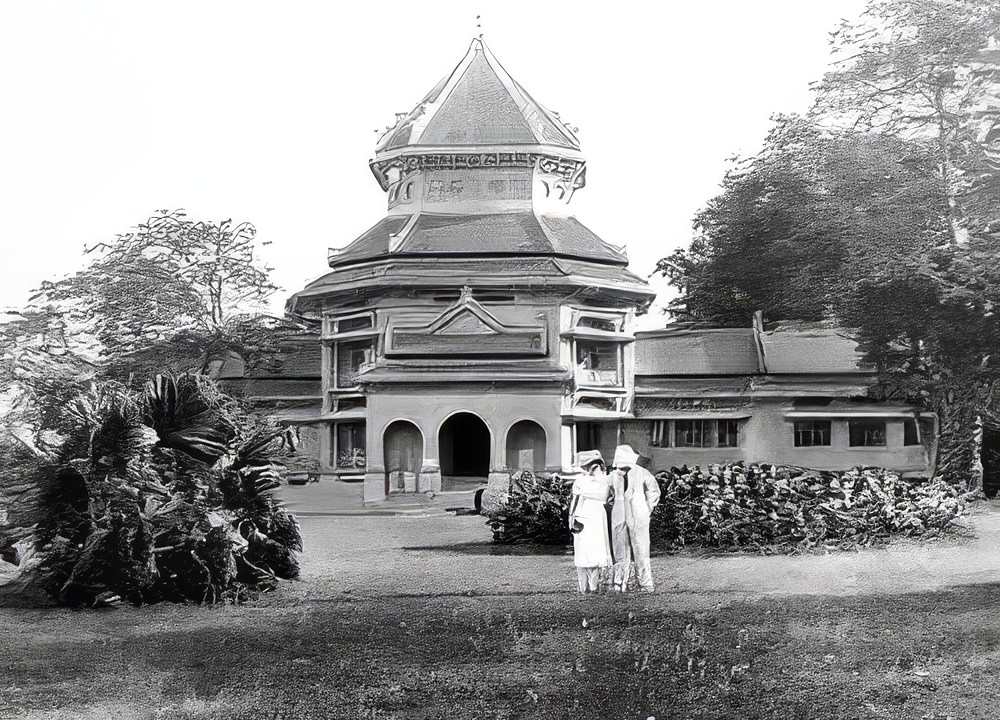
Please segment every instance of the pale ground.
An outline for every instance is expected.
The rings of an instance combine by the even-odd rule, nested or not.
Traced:
[[[276,595],[314,597],[342,592],[357,596],[402,595],[517,595],[573,592],[575,579],[571,553],[557,549],[539,552],[523,546],[494,546],[484,517],[447,508],[472,508],[471,493],[455,493],[436,496],[400,496],[365,508],[361,502],[361,486],[329,481],[281,490],[288,507],[299,516],[305,545],[301,560],[303,582],[281,589]],[[1000,581],[1000,500],[974,502],[963,522],[975,532],[972,537],[952,537],[942,540],[895,539],[889,547],[793,556],[729,555],[691,551],[653,556],[652,567],[659,591],[648,599],[651,606],[694,608],[773,595],[897,594]],[[460,573],[453,572],[457,563],[463,565]]]
[[[301,577],[248,604],[207,607],[170,604],[88,612],[61,608],[5,608],[0,616],[0,716],[43,720],[295,718],[406,718],[400,693],[413,692],[422,717],[557,718],[554,705],[605,686],[643,647],[653,654],[658,675],[638,672],[633,688],[651,703],[641,712],[624,712],[629,696],[608,694],[610,712],[582,716],[611,718],[730,717],[742,698],[764,704],[746,717],[938,719],[997,718],[988,691],[997,656],[993,593],[1000,578],[1000,501],[973,503],[967,522],[976,535],[935,541],[898,540],[887,549],[794,556],[719,555],[692,550],[652,558],[658,593],[595,597],[576,594],[571,554],[562,547],[544,553],[525,546],[494,546],[484,518],[471,513],[471,491],[428,497],[402,496],[366,509],[361,502],[361,486],[329,482],[282,488],[281,495],[300,518],[305,545]],[[911,651],[884,635],[893,621],[918,625]],[[743,613],[763,613],[751,622],[763,645],[731,646],[744,622]],[[670,682],[687,714],[650,711],[664,700],[659,682]],[[610,658],[620,665],[586,675],[579,662]],[[352,695],[338,690],[343,675],[368,678]],[[693,676],[691,661],[707,658],[711,652],[710,675]],[[774,693],[782,693],[794,710],[774,715]],[[824,597],[847,596],[848,600],[829,604],[838,616],[824,618]],[[878,609],[853,597],[877,594]],[[460,712],[473,695],[479,711]],[[688,654],[671,661],[670,647]],[[431,712],[446,703],[455,713]],[[659,634],[642,640],[645,627]],[[944,589],[939,595],[906,595]],[[941,602],[939,614],[926,604]],[[904,615],[895,617],[896,598]]]

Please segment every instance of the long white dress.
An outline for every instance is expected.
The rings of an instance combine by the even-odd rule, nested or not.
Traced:
[[[574,543],[574,564],[577,570],[579,588],[581,592],[594,592],[599,589],[601,569],[611,566],[612,560],[608,517],[605,504],[610,496],[609,478],[604,473],[593,475],[584,475],[576,479],[573,485],[569,522],[571,529],[575,521],[581,523],[583,527],[581,531],[573,535]]]

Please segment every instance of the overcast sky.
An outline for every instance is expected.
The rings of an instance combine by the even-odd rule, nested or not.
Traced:
[[[5,253],[0,269],[0,306],[20,306],[38,283],[82,268],[82,247],[127,231],[158,209],[184,208],[193,218],[250,220],[258,229],[277,283],[289,294],[325,272],[327,248],[345,245],[384,216],[386,199],[367,167],[378,131],[393,123],[395,113],[409,110],[458,63],[479,31],[504,68],[537,100],[576,127],[588,162],[587,187],[575,195],[571,207],[579,218],[612,245],[626,245],[634,272],[646,277],[660,258],[691,241],[691,217],[717,190],[730,156],[757,152],[774,112],[803,112],[810,104],[809,82],[820,78],[828,60],[828,34],[842,18],[857,17],[863,0],[728,0],[676,3],[495,1],[473,2],[171,2],[37,1],[0,3],[0,225]]]

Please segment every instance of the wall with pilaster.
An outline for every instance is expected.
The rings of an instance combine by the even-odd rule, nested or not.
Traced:
[[[521,392],[484,386],[473,386],[463,383],[450,388],[376,390],[368,395],[367,448],[367,464],[365,480],[365,501],[384,498],[384,431],[395,420],[407,420],[419,428],[424,438],[423,472],[427,475],[424,490],[433,491],[440,489],[440,460],[439,433],[444,422],[455,413],[466,412],[478,416],[486,424],[491,436],[489,466],[491,472],[506,469],[506,435],[514,424],[522,420],[531,420],[543,428],[546,436],[545,466],[548,471],[560,471],[563,459],[561,418],[559,413],[562,397],[559,387],[542,390],[535,388]]]

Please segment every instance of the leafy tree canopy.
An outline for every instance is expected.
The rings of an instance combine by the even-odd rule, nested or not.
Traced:
[[[941,416],[941,465],[969,477],[975,475],[974,425],[980,417],[1000,426],[995,400],[1000,379],[1000,331],[996,308],[1000,297],[1000,214],[996,200],[1000,195],[1000,8],[996,0],[871,0],[859,19],[842,23],[831,39],[834,63],[816,87],[816,103],[806,118],[779,116],[760,153],[737,161],[727,174],[721,191],[696,217],[692,245],[663,259],[658,267],[682,293],[671,308],[676,317],[743,326],[757,309],[769,320],[828,320],[853,329],[863,350],[879,370],[878,395],[923,402]]]
[[[59,324],[64,347],[98,365],[106,376],[126,378],[131,374],[141,376],[159,370],[208,370],[214,361],[224,360],[231,350],[254,356],[264,338],[259,331],[263,319],[259,314],[267,300],[279,289],[268,279],[269,268],[261,262],[255,228],[249,223],[194,221],[180,210],[157,213],[132,231],[86,249],[90,262],[82,271],[64,279],[42,284],[14,333],[38,336],[51,333],[52,326]]]

